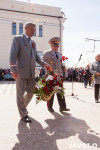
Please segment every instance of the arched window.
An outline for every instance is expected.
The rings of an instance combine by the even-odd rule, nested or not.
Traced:
[[[23,34],[23,24],[21,22],[19,25],[19,35]]]
[[[42,37],[42,25],[39,25],[39,37]]]
[[[36,36],[36,25],[35,27],[34,36]]]
[[[16,23],[12,23],[12,34],[15,35],[16,35]]]

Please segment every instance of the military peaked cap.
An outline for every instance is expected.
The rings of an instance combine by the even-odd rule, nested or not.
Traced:
[[[58,37],[54,37],[49,40],[49,44],[54,45],[59,45],[60,42],[60,38]]]

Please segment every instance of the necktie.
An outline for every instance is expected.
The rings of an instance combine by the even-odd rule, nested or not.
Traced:
[[[31,38],[29,37],[28,39],[30,43]]]
[[[29,36],[28,40],[30,44],[31,47],[31,38]]]
[[[57,52],[55,52],[56,56],[57,60],[58,59],[58,55]]]

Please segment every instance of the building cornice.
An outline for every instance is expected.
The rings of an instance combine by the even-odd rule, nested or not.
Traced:
[[[0,8],[1,11],[5,11],[18,13],[29,14],[41,16],[52,17],[56,18],[67,19],[61,16],[56,16],[43,14],[34,13],[21,11],[13,10],[8,9],[4,9]]]

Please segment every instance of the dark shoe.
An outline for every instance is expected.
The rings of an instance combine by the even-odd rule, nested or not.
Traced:
[[[66,111],[70,111],[71,110],[67,108],[63,108],[59,110],[61,111],[60,112]]]
[[[48,111],[53,112],[54,112],[54,109],[52,108],[48,108]]]
[[[99,101],[97,100],[94,101],[97,103],[99,103]]]
[[[29,123],[33,122],[29,119],[29,116],[26,116],[21,119],[21,120],[25,122]]]
[[[26,111],[26,114],[28,114],[28,111]]]

